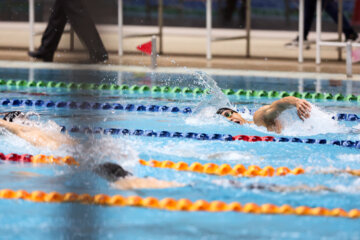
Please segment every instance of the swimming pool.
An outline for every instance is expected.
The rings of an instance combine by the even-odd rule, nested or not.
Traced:
[[[74,131],[69,134],[81,141],[81,145],[73,148],[65,147],[54,151],[36,148],[24,141],[5,132],[1,136],[1,153],[38,154],[61,156],[71,155],[80,163],[80,167],[1,161],[0,175],[0,189],[53,192],[66,192],[115,195],[181,199],[231,202],[282,205],[334,208],[342,208],[347,211],[355,208],[360,209],[359,196],[360,181],[358,177],[347,174],[325,174],[321,172],[337,169],[359,169],[360,155],[358,148],[333,145],[329,141],[341,140],[360,141],[359,135],[348,132],[359,127],[358,121],[337,121],[330,118],[338,113],[349,113],[360,114],[357,101],[309,100],[319,108],[314,110],[314,117],[304,123],[296,120],[292,111],[285,116],[295,122],[294,127],[288,127],[283,135],[265,132],[263,128],[234,125],[213,114],[214,110],[228,100],[238,108],[255,109],[278,98],[261,97],[241,95],[223,95],[207,75],[186,70],[184,74],[78,70],[28,69],[0,68],[0,75],[6,84],[0,86],[2,98],[11,100],[11,104],[0,105],[0,112],[15,110],[34,111],[40,114],[42,126],[49,129],[53,126],[46,121],[53,121],[69,130],[76,126],[110,128],[147,130],[185,133],[190,132],[212,134],[288,137],[306,139],[326,139],[330,144],[311,144],[292,142],[260,142],[204,140],[182,137],[154,137],[118,134],[85,134]],[[232,238],[283,239],[360,239],[359,219],[311,216],[250,214],[235,212],[206,212],[168,211],[135,207],[113,207],[72,203],[49,203],[0,199],[0,222],[1,236],[6,239],[50,238],[69,239],[77,238],[100,239],[228,239]],[[359,82],[355,81],[350,85],[348,81],[269,77],[251,76],[239,76],[213,75],[220,88],[253,90],[314,92],[320,87],[322,92],[360,95]],[[140,165],[137,159],[194,163],[193,162],[251,166],[251,165],[294,168],[302,166],[306,174],[268,177],[242,177],[210,175],[166,168],[156,168]],[[149,177],[181,183],[186,186],[172,189],[122,191],[113,188],[105,180],[94,174],[89,166],[106,161],[118,162],[138,177]],[[125,107],[132,103],[136,107],[143,104],[147,110],[150,105],[177,107],[181,110],[187,107],[191,108],[192,113],[164,111],[130,111],[111,108],[107,110],[84,108],[34,106],[36,100],[59,102],[118,103]],[[74,83],[120,84],[135,85],[182,87],[212,89],[213,94],[175,93],[158,90],[120,89],[101,90],[88,87],[47,87],[50,80],[55,82]],[[290,187],[303,185],[314,187],[321,185],[328,188],[319,192],[303,190],[292,191]],[[45,81],[38,86],[16,86],[16,80]],[[13,103],[14,99],[24,100],[20,107]],[[277,191],[273,186],[282,186],[286,191]],[[25,100],[31,100],[34,105],[26,107]],[[261,186],[252,189],[248,186]],[[10,78],[14,81],[8,84]]]

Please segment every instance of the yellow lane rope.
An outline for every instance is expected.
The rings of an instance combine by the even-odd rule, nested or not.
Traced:
[[[21,199],[34,202],[51,203],[67,203],[67,202],[99,205],[112,206],[128,206],[150,208],[173,211],[195,211],[218,212],[229,212],[229,211],[253,214],[267,214],[309,216],[338,217],[355,218],[360,218],[360,209],[353,209],[349,211],[339,208],[330,209],[322,207],[317,207],[313,208],[306,206],[302,206],[294,207],[286,204],[281,206],[274,205],[269,203],[260,205],[250,202],[243,205],[237,202],[226,203],[222,201],[213,201],[209,202],[205,200],[197,200],[193,202],[185,198],[177,200],[172,198],[168,198],[158,199],[154,197],[148,197],[144,198],[137,196],[132,196],[126,197],[119,195],[110,196],[105,194],[98,194],[93,196],[86,194],[67,193],[63,194],[56,192],[47,193],[40,191],[34,191],[29,193],[24,190],[20,190],[16,191],[8,189],[2,189],[0,192],[0,199]]]

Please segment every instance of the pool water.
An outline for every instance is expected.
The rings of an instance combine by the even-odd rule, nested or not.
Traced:
[[[347,174],[324,174],[320,172],[335,169],[359,169],[360,159],[360,149],[339,146],[283,142],[205,141],[183,138],[160,138],[156,137],[68,133],[81,143],[74,147],[62,147],[57,150],[38,148],[2,130],[0,152],[5,154],[16,153],[42,154],[60,156],[73,155],[80,163],[80,167],[51,165],[38,165],[0,162],[0,189],[53,191],[95,194],[152,196],[158,198],[172,197],[176,199],[187,198],[193,201],[203,199],[208,201],[219,200],[229,203],[235,201],[242,203],[253,202],[257,204],[271,203],[277,205],[341,208],[347,211],[356,208],[360,209],[359,195],[360,189],[360,178]],[[360,127],[358,122],[335,121],[331,117],[337,113],[360,113],[357,102],[314,100],[309,100],[313,105],[312,117],[304,122],[298,120],[294,111],[288,111],[281,117],[292,124],[281,135],[267,132],[263,128],[233,124],[214,114],[215,109],[229,103],[234,107],[254,110],[277,99],[240,96],[226,96],[217,88],[211,77],[201,73],[173,74],[151,74],[124,72],[37,69],[34,75],[35,80],[52,81],[158,85],[212,88],[213,95],[202,95],[120,91],[78,90],[57,88],[32,88],[8,86],[0,86],[1,98],[18,99],[88,102],[176,106],[180,108],[190,107],[194,112],[190,114],[163,112],[143,112],[116,110],[102,110],[13,106],[0,106],[0,112],[13,110],[32,111],[40,114],[40,124],[44,129],[53,130],[52,121],[69,129],[73,126],[81,126],[178,132],[215,133],[237,135],[290,137],[360,141],[360,135],[349,132]],[[285,215],[262,215],[227,212],[214,213],[206,212],[179,212],[130,207],[110,207],[69,203],[37,203],[20,200],[8,200],[0,199],[0,225],[1,239],[46,239],[50,238],[63,239],[223,239],[245,238],[252,239],[360,239],[360,219]],[[150,159],[219,164],[227,163],[233,166],[237,164],[294,168],[300,166],[307,170],[307,174],[270,177],[239,177],[210,175],[143,166],[138,163],[139,158],[146,160]],[[150,177],[184,184],[184,187],[164,189],[146,189],[126,191],[115,189],[109,183],[92,172],[92,166],[108,161],[118,163],[138,177]],[[272,79],[247,76],[213,76],[221,88],[289,91],[299,91],[299,79],[276,78]],[[330,80],[321,80],[322,92],[349,94],[360,94],[359,82],[351,82],[351,89],[347,81],[337,81],[335,85]],[[272,191],[265,189],[249,189],[250,185],[293,187],[305,185],[311,187],[324,186],[329,189],[315,192],[303,190]],[[28,80],[28,69],[12,69],[0,68],[2,79]],[[313,91],[317,80],[307,79],[301,81],[302,91]],[[250,114],[246,112],[245,117],[251,119]]]

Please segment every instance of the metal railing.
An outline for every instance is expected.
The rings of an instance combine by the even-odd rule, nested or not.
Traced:
[[[212,57],[211,48],[211,42],[224,41],[242,39],[246,39],[246,57],[250,57],[250,39],[251,17],[251,0],[246,0],[246,26],[245,24],[246,33],[244,36],[224,37],[212,38],[211,34],[212,26],[212,0],[206,0],[206,25],[207,35],[206,33],[207,39],[207,46],[206,57],[209,61]]]
[[[119,37],[118,50],[118,55],[121,56],[123,55],[123,38],[127,38],[150,37],[155,36],[159,37],[159,49],[158,53],[161,54],[163,53],[163,0],[158,0],[158,27],[159,29],[157,33],[142,34],[138,34],[124,35],[123,32],[123,0],[118,0],[118,33]]]
[[[338,27],[339,35],[339,40],[337,41],[322,41],[321,37],[322,19],[322,4],[321,0],[317,0],[316,7],[316,64],[320,64],[321,62],[321,46],[328,46],[337,47],[341,49],[342,48],[345,48],[346,52],[346,75],[349,77],[353,76],[352,75],[352,47],[360,47],[360,43],[352,43],[352,41],[345,42],[341,42],[342,26]],[[339,12],[338,19],[339,17],[339,22],[340,24],[340,19],[342,19],[342,8],[343,7],[339,7]],[[342,6],[342,0],[339,0],[339,4]],[[339,57],[341,57],[341,53],[339,53]]]

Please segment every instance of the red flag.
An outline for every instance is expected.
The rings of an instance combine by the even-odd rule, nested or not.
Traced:
[[[152,42],[150,41],[148,42],[147,42],[138,46],[137,45],[137,49],[146,54],[151,55],[152,47]]]

